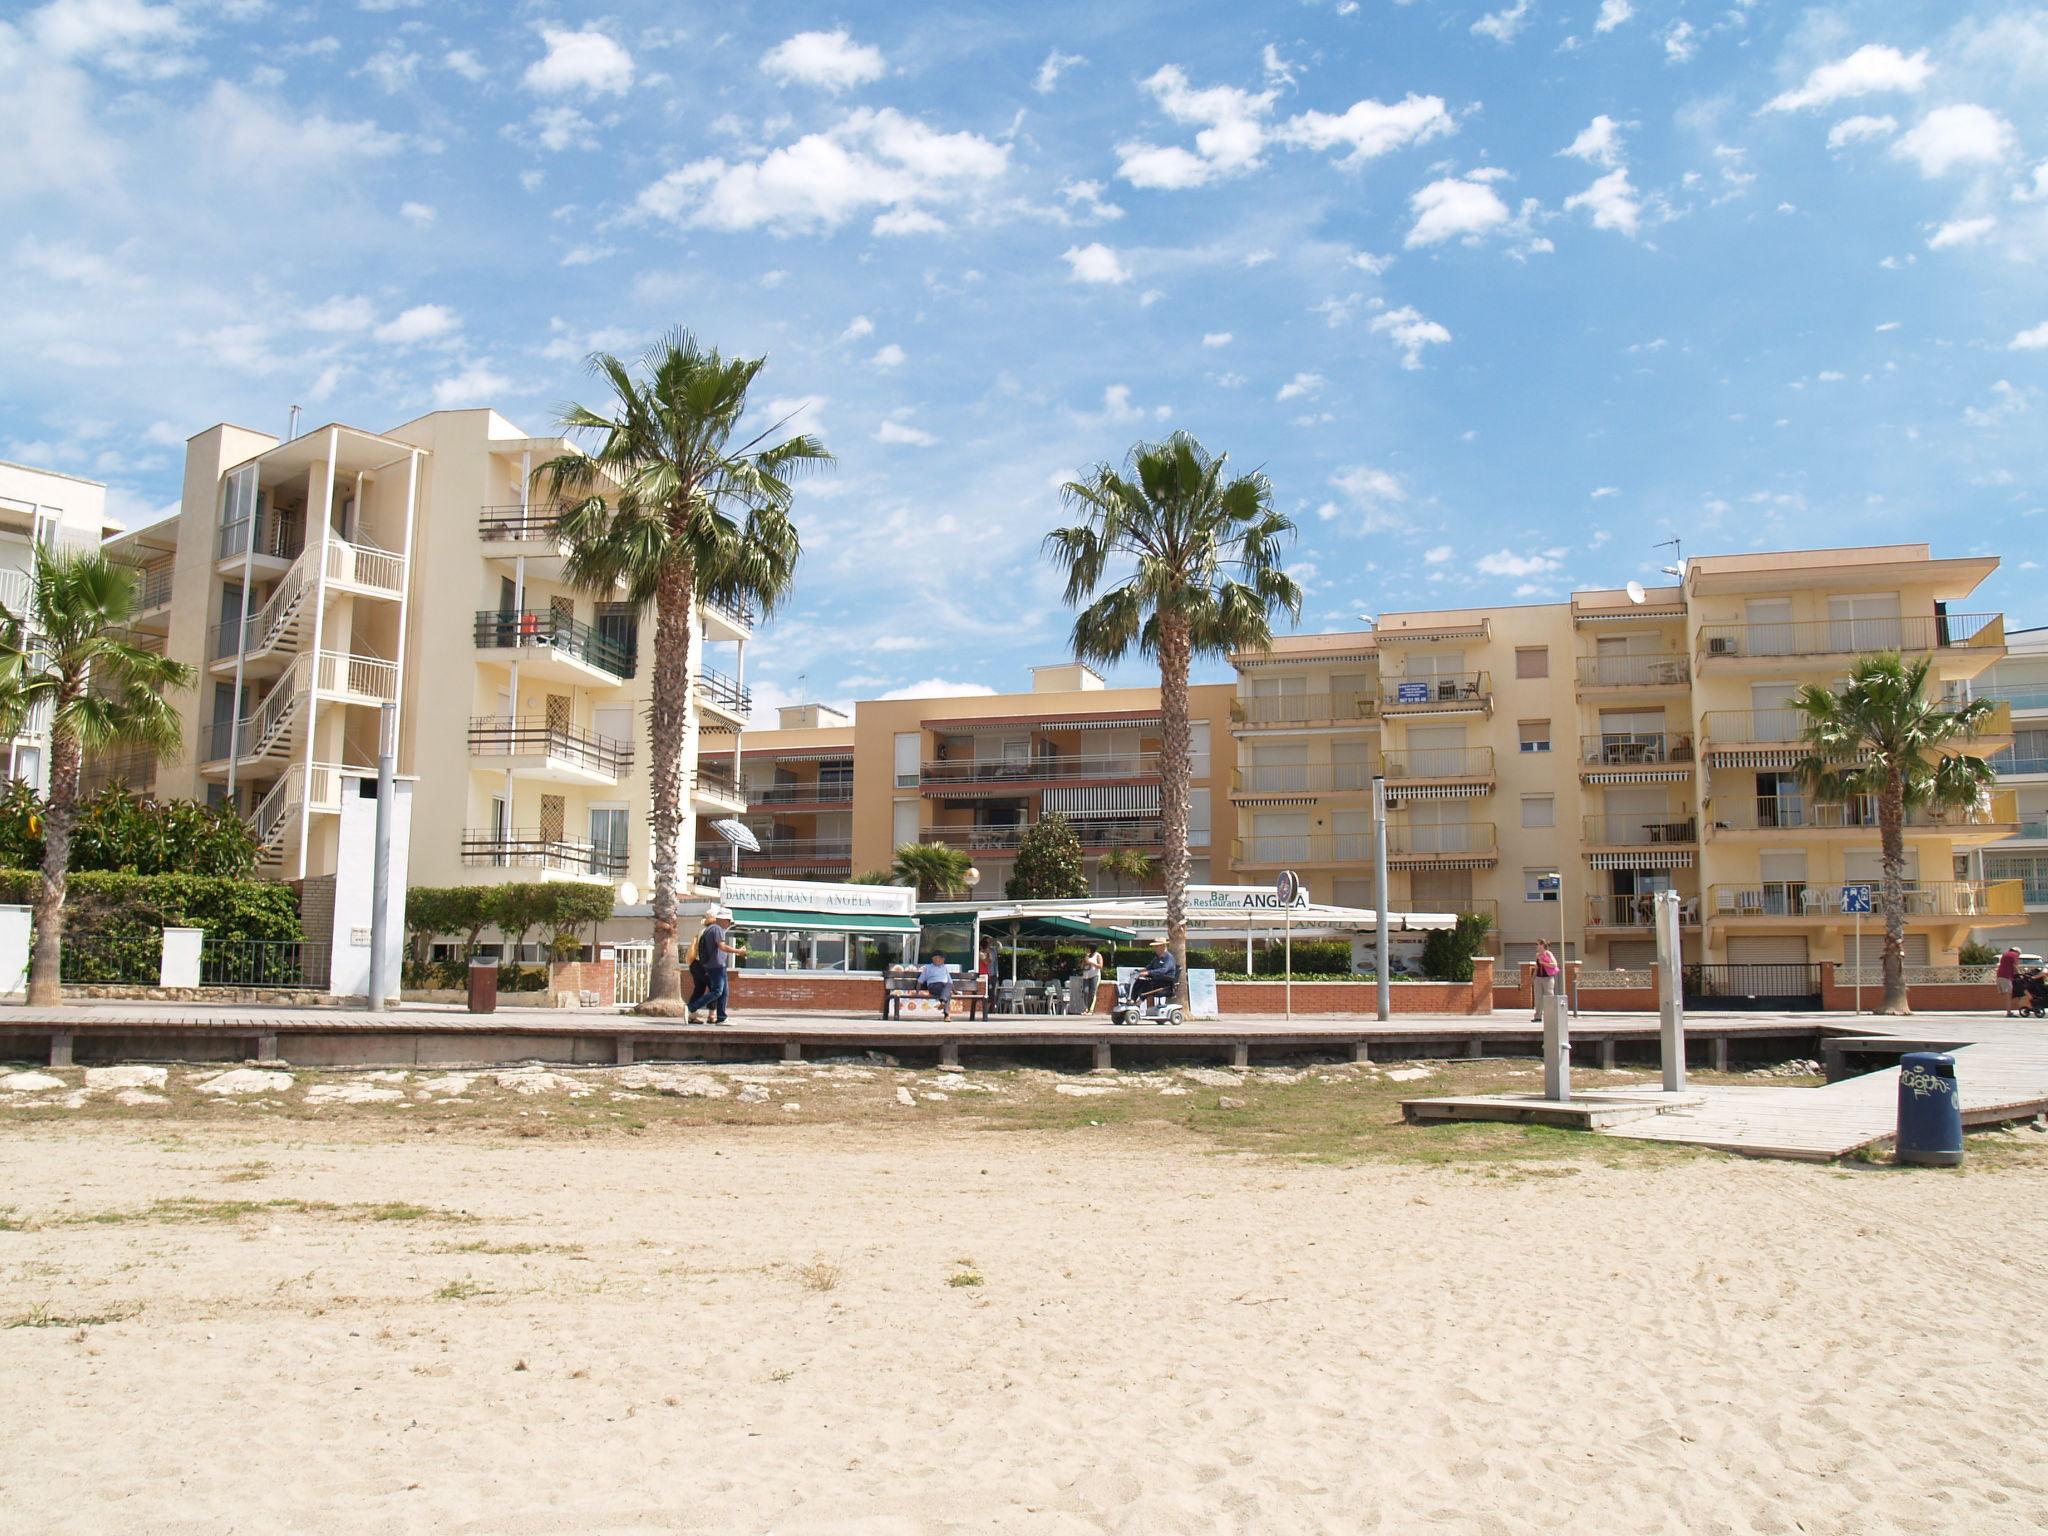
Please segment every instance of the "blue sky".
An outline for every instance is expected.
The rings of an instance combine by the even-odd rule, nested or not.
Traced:
[[[105,478],[132,523],[175,500],[183,437],[220,418],[280,431],[289,405],[376,429],[441,405],[493,405],[536,432],[590,387],[580,361],[593,346],[631,352],[672,325],[769,360],[760,395],[822,434],[841,462],[797,502],[807,550],[796,598],[749,655],[762,702],[1027,685],[1026,666],[1064,655],[1067,619],[1037,548],[1067,474],[1176,427],[1268,474],[1301,533],[1291,557],[1310,595],[1304,627],[1351,627],[1359,610],[1537,601],[1655,573],[1675,535],[1693,552],[1908,539],[2005,557],[1982,602],[2037,623],[2048,356],[2048,7],[1904,0],[1811,7],[1765,0],[1365,0],[1216,4],[560,5],[55,0],[0,21],[0,279],[0,455]]]

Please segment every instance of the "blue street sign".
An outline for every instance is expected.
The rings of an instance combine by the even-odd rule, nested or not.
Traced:
[[[1544,875],[1538,877],[1537,886],[1539,892],[1552,892],[1559,891],[1561,887],[1561,877],[1557,875]]]
[[[1843,884],[1840,895],[1842,912],[1846,914],[1869,914],[1873,912],[1873,885],[1867,883]]]
[[[1404,682],[1397,685],[1397,703],[1414,703],[1429,702],[1431,697],[1430,686],[1427,682]]]

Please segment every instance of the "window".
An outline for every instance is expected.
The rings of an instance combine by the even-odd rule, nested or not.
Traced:
[[[628,866],[628,837],[629,813],[625,806],[593,806],[589,812],[590,842],[592,846],[592,868],[594,873],[621,877],[626,874]]]
[[[1547,753],[1551,751],[1551,722],[1547,720],[1519,722],[1519,749],[1525,753]]]
[[[919,839],[919,803],[915,800],[898,800],[892,804],[892,836],[891,851],[908,843],[916,843]]]
[[[1550,828],[1555,826],[1555,814],[1554,795],[1524,795],[1521,799],[1521,825],[1526,828]]]
[[[1549,676],[1547,647],[1518,647],[1515,652],[1516,666],[1517,679],[1541,679]]]
[[[1524,899],[1528,902],[1556,902],[1561,899],[1557,871],[1550,869],[1524,869]]]
[[[899,788],[914,788],[919,784],[922,732],[897,733],[894,738],[894,770],[895,786]]]
[[[599,637],[608,644],[617,648],[626,659],[629,667],[635,666],[637,658],[637,610],[629,603],[601,603],[596,606],[594,627]]]

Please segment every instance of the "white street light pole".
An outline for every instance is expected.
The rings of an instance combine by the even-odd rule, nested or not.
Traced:
[[[1373,776],[1372,809],[1374,836],[1376,931],[1377,954],[1376,965],[1376,1017],[1382,1023],[1391,1018],[1388,897],[1386,780],[1383,774]]]

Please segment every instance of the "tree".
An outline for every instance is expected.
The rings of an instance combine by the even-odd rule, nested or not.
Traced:
[[[611,920],[616,906],[616,891],[611,885],[577,882],[549,882],[545,887],[554,893],[542,920],[549,926],[551,936],[550,951],[556,959],[573,958],[581,945],[578,931],[585,923],[591,926],[594,945],[596,925]]]
[[[1211,456],[1191,435],[1176,432],[1165,442],[1134,445],[1121,471],[1105,463],[1064,488],[1063,499],[1083,520],[1046,536],[1047,555],[1066,575],[1065,601],[1079,608],[1071,639],[1078,660],[1114,665],[1135,651],[1156,661],[1160,671],[1162,739],[1159,764],[1168,939],[1184,978],[1186,973],[1185,891],[1189,866],[1187,834],[1191,774],[1190,669],[1194,659],[1269,647],[1274,612],[1299,617],[1303,594],[1279,566],[1281,544],[1295,525],[1272,507],[1271,486],[1262,473],[1228,477],[1226,455]],[[1113,568],[1119,573],[1103,591]]]
[[[896,849],[892,883],[916,887],[921,900],[957,899],[966,892],[965,876],[972,863],[965,851],[944,844],[906,843]]]
[[[1054,811],[1029,828],[1020,840],[1013,871],[1005,885],[1005,895],[1013,899],[1075,899],[1088,896],[1089,888],[1080,841],[1070,821],[1062,814]]]
[[[1874,804],[1880,839],[1882,878],[1877,895],[1884,929],[1882,1014],[1909,1014],[1904,975],[1906,901],[1904,827],[1908,813],[1918,809],[1951,810],[1975,807],[1997,778],[1994,769],[1966,749],[1996,705],[1980,698],[1953,707],[1924,695],[1932,659],[1909,662],[1890,652],[1858,658],[1839,691],[1815,683],[1801,687],[1789,702],[1804,717],[1801,735],[1809,754],[1798,764],[1799,777],[1816,800],[1846,805],[1859,799]]]
[[[1482,913],[1457,914],[1455,928],[1430,931],[1424,940],[1421,957],[1424,975],[1433,981],[1471,981],[1473,973],[1473,961],[1485,946],[1492,924],[1490,915]]]
[[[554,906],[553,892],[558,888],[558,882],[512,881],[493,887],[482,887],[487,893],[489,916],[505,937],[506,950],[501,964],[516,965],[528,934],[535,925],[547,922]]]
[[[1158,877],[1158,860],[1141,849],[1126,846],[1113,849],[1102,858],[1100,866],[1103,873],[1115,881],[1117,894],[1122,895],[1126,881],[1141,890]]]
[[[809,435],[780,436],[786,417],[738,442],[749,389],[766,359],[727,358],[677,331],[648,351],[635,370],[606,352],[591,357],[590,370],[612,390],[609,414],[576,404],[566,408],[563,431],[592,440],[591,451],[565,454],[540,467],[535,479],[561,508],[561,534],[570,551],[564,568],[570,583],[608,599],[621,596],[637,611],[653,610],[655,631],[649,723],[654,953],[645,1012],[673,1016],[684,1011],[677,941],[679,850],[685,812],[683,755],[695,672],[692,642],[694,610],[702,600],[774,609],[789,593],[801,546],[789,514],[794,476],[831,461],[822,444]]]
[[[137,797],[111,784],[76,804],[68,861],[69,873],[103,871],[142,874],[185,874],[241,879],[253,876],[258,849],[248,825],[228,807],[208,807],[189,800],[156,801]],[[41,796],[25,781],[13,781],[0,794],[0,868],[40,868],[44,857],[43,828],[47,808]]]
[[[196,669],[135,645],[127,638],[139,599],[139,573],[96,552],[66,553],[43,552],[33,575],[26,613],[0,612],[0,721],[16,734],[36,710],[47,714],[50,743],[50,793],[43,819],[43,877],[34,905],[34,949],[26,995],[31,1006],[61,1003],[61,955],[64,900],[83,754],[139,748],[172,759],[183,744],[179,716],[167,695],[192,685]]]

